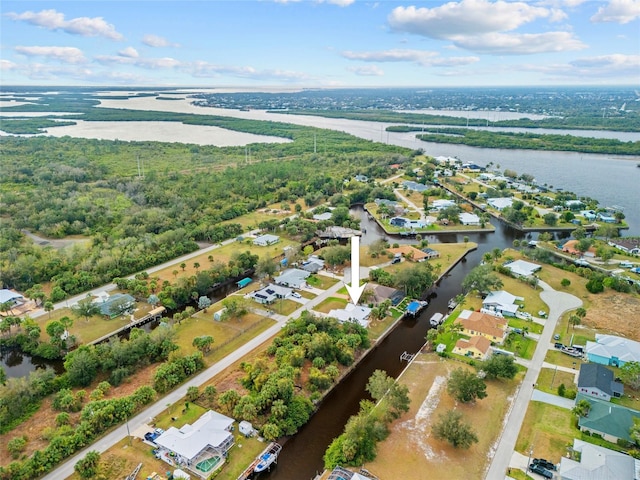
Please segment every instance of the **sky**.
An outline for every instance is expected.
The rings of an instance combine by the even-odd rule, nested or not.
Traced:
[[[3,0],[0,6],[0,85],[152,86],[205,86],[362,87],[594,85],[640,85],[640,0],[453,0],[388,0],[205,0],[193,1],[125,0],[95,1],[52,0],[41,2]]]

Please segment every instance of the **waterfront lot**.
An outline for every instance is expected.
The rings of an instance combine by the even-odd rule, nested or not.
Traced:
[[[438,478],[471,480],[484,478],[485,470],[490,462],[491,450],[502,428],[502,423],[518,381],[492,381],[487,383],[487,397],[473,404],[457,404],[446,392],[446,378],[452,370],[463,365],[458,362],[442,360],[434,354],[420,354],[398,380],[408,386],[411,402],[410,411],[393,423],[389,437],[378,445],[378,455],[375,461],[365,464],[365,468],[380,478],[398,478],[419,480],[425,478],[425,472],[429,472],[429,478]],[[463,413],[465,420],[471,423],[480,440],[468,450],[455,449],[445,442],[434,439],[430,429],[438,415],[454,408]]]

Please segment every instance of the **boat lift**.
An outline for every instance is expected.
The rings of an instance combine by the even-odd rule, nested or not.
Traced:
[[[405,351],[400,356],[400,361],[406,361],[410,363],[412,361],[416,354],[411,354]]]

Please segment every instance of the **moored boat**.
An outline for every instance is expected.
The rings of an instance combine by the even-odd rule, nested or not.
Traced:
[[[443,321],[444,319],[444,315],[439,312],[435,312],[430,319],[430,325],[432,326],[436,326],[440,325]]]
[[[407,306],[405,312],[408,316],[415,317],[428,305],[428,301],[412,300]]]

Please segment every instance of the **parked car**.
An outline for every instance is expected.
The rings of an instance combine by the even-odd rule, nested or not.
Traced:
[[[292,292],[291,295],[294,298],[300,299],[301,297],[301,295],[300,294],[296,292]]]
[[[558,349],[562,349],[564,346],[564,344],[560,342],[555,342],[554,345],[555,348]]]
[[[561,337],[560,334],[555,334],[553,338],[557,341],[560,340]]]
[[[545,468],[541,465],[532,463],[529,467],[529,471],[536,473],[548,479],[554,478],[553,477],[553,473]]]
[[[396,264],[401,262],[401,257],[394,257],[391,262],[391,264]]]
[[[532,462],[534,464],[540,465],[544,468],[550,470],[556,470],[556,465],[549,461],[545,459],[541,458],[534,458]]]

